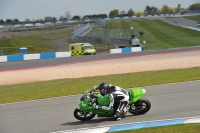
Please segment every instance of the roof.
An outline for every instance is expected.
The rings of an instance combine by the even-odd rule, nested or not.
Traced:
[[[88,43],[75,43],[73,44],[69,44],[72,45],[78,45],[83,44],[85,47],[85,45],[88,46],[92,46],[92,44]]]

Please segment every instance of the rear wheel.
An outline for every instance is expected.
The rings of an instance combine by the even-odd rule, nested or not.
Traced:
[[[83,111],[79,109],[75,109],[74,112],[74,117],[79,120],[84,121],[90,120],[95,117],[96,114],[92,113],[93,112],[88,112],[85,117],[83,114]]]
[[[144,114],[150,110],[151,106],[151,104],[149,100],[144,98],[139,99],[137,102],[133,103],[135,104],[130,105],[130,110],[129,108],[130,113],[134,114],[135,115],[140,115]]]

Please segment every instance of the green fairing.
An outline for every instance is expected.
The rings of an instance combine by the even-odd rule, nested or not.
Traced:
[[[129,89],[130,96],[129,101],[129,105],[132,104],[142,97],[146,92],[146,90],[142,88],[134,88],[130,90]]]
[[[108,116],[112,116],[114,112],[113,108],[112,110],[108,110],[98,109],[100,110],[96,110],[92,111],[96,114],[98,114],[98,115],[107,117]]]
[[[98,105],[103,106],[108,106],[110,103],[110,96],[109,95],[103,96],[100,95],[102,94],[98,94],[98,100],[97,101]]]
[[[102,95],[98,93],[98,100],[97,101],[98,105],[103,106],[108,106],[110,103],[110,96],[108,95],[102,96]],[[95,113],[101,116],[109,116],[113,115],[114,111],[113,109],[111,110],[106,110],[100,109],[98,110],[94,110],[94,114]]]
[[[89,109],[90,110],[94,109],[93,106],[89,106],[88,103],[90,100],[91,99],[88,99],[84,101],[80,101],[79,104],[80,109],[84,110],[83,111],[84,116],[86,116]],[[86,106],[83,106],[84,105]]]

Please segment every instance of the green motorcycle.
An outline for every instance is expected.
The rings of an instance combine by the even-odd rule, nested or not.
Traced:
[[[96,113],[99,117],[113,117],[113,116],[119,105],[119,101],[116,101],[115,100],[113,109],[109,110],[97,109],[92,105],[96,104],[100,106],[108,106],[110,102],[110,98],[109,95],[102,96],[99,92],[95,92],[94,88],[93,89],[87,90],[82,96],[79,101],[78,107],[74,110],[74,117],[79,120],[84,121],[90,120],[95,117]],[[151,105],[150,101],[144,98],[140,98],[146,93],[146,90],[142,88],[133,88],[128,91],[129,95],[129,101],[128,105],[124,111],[121,113],[122,117],[125,116],[126,112],[128,112],[134,115],[140,115],[144,114],[150,110],[151,106]]]

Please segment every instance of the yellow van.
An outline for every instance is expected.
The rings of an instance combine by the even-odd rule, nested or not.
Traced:
[[[93,44],[87,43],[74,43],[76,44],[71,44],[69,45],[69,49],[71,53],[72,56],[77,55],[85,55],[96,54],[96,51],[92,45]]]

